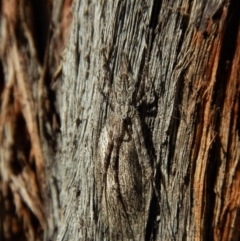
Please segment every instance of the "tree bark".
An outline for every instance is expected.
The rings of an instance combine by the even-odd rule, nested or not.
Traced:
[[[220,1],[151,1],[74,1],[72,8],[72,21],[70,33],[60,68],[58,64],[69,23],[60,20],[70,3],[66,1],[54,5],[49,38],[38,79],[38,99],[33,94],[37,87],[31,81],[28,89],[21,72],[33,78],[30,71],[23,71],[18,58],[21,48],[13,41],[10,54],[2,50],[1,55],[4,79],[7,86],[2,91],[7,97],[9,88],[16,83],[5,73],[13,67],[19,92],[24,93],[24,88],[31,90],[17,99],[21,106],[11,115],[22,114],[30,137],[27,144],[34,155],[32,169],[36,195],[30,198],[23,192],[25,185],[17,185],[26,169],[19,169],[16,175],[9,163],[14,160],[12,146],[18,149],[20,144],[13,139],[6,141],[4,134],[9,124],[14,125],[16,120],[6,121],[9,100],[6,96],[2,101],[1,118],[1,162],[8,166],[8,178],[4,177],[2,165],[1,170],[1,199],[6,198],[4,186],[13,193],[15,207],[18,196],[37,220],[46,240],[192,240],[240,240],[239,210],[239,163],[240,157],[239,108],[240,18],[237,10],[240,6],[238,0]],[[32,102],[38,104],[37,118],[33,115],[34,109]],[[58,113],[61,124],[61,134],[57,127]],[[6,65],[5,56],[10,58],[11,65]],[[31,158],[27,157],[24,163],[29,163]],[[27,240],[34,240],[33,236],[28,236]],[[33,203],[29,200],[39,200]]]
[[[54,105],[56,100],[55,92],[51,87],[51,83],[60,60],[60,56],[67,36],[69,17],[69,8],[72,1],[55,1],[51,7],[52,2],[24,0],[14,1],[1,0],[0,54],[1,98],[0,129],[0,216],[0,240],[26,240],[30,241],[41,240],[53,240],[56,235],[56,231],[60,217],[58,174],[56,162],[57,157],[56,152],[59,131],[59,116]],[[54,10],[51,16],[52,8]]]
[[[65,61],[63,63],[64,76],[62,84],[61,113],[63,181],[61,199],[64,209],[58,240],[123,240],[128,239],[119,214],[120,204],[114,208],[116,213],[109,212],[107,220],[102,217],[98,210],[98,193],[96,189],[98,178],[94,173],[94,168],[99,168],[98,159],[103,159],[107,151],[98,143],[103,131],[113,113],[98,90],[97,86],[106,84],[104,66],[107,65],[111,83],[114,84],[121,70],[122,52],[127,54],[134,79],[139,82],[143,74],[144,66],[148,65],[147,76],[147,86],[153,86],[154,100],[150,105],[145,105],[138,109],[144,136],[144,141],[151,159],[155,183],[159,198],[153,193],[148,217],[138,216],[138,222],[144,224],[133,232],[135,237],[129,237],[130,240],[138,240],[137,235],[143,231],[146,240],[239,240],[239,230],[237,210],[239,199],[236,195],[240,190],[237,186],[239,154],[238,111],[239,107],[239,56],[238,52],[239,30],[239,19],[233,9],[237,6],[237,2],[214,1],[193,3],[146,1],[147,2],[129,1],[101,2],[82,2],[74,6],[74,20]],[[124,176],[120,167],[122,149],[120,147],[118,177]],[[118,219],[118,225],[122,227],[122,234],[112,223],[114,219]],[[101,51],[106,50],[107,63],[104,63]],[[120,182],[120,196],[124,197],[123,188]],[[124,162],[132,162],[131,158],[126,157]],[[108,200],[109,207],[115,202]],[[106,137],[105,146],[110,140]]]

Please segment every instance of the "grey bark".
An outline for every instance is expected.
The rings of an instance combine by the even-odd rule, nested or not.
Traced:
[[[137,217],[142,225],[135,229],[144,234],[143,240],[211,240],[213,237],[218,240],[214,229],[209,232],[211,228],[221,221],[218,216],[212,215],[219,212],[223,196],[215,197],[213,193],[221,193],[221,162],[226,162],[226,157],[213,158],[216,138],[216,119],[218,115],[217,108],[224,109],[219,99],[223,98],[220,93],[225,87],[216,85],[220,82],[218,70],[223,66],[219,56],[223,48],[223,38],[228,17],[228,2],[220,1],[183,1],[79,1],[75,1],[73,8],[73,19],[71,32],[64,59],[61,92],[58,96],[61,121],[62,145],[59,164],[61,189],[60,201],[62,209],[62,214],[57,240],[139,240],[141,236],[128,237],[124,234],[111,235],[111,227],[101,216],[98,203],[99,195],[97,188],[98,184],[95,169],[99,167],[97,163],[102,158],[99,152],[99,140],[107,120],[111,114],[111,110],[98,89],[98,85],[105,85],[102,50],[106,48],[111,80],[113,84],[121,69],[122,52],[127,54],[134,79],[138,82],[144,73],[144,66],[148,63],[147,84],[152,87],[153,101],[138,109],[148,154],[150,158],[153,171],[153,181],[157,190],[151,194],[148,217],[141,216]],[[218,167],[212,173],[213,161]],[[215,180],[208,177],[213,173]],[[207,224],[208,216],[212,221]],[[215,91],[219,91],[216,98]],[[147,220],[146,226],[143,219]]]

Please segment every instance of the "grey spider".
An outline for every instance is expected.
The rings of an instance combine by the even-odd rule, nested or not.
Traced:
[[[146,94],[144,92],[145,88],[146,68],[144,69],[141,81],[137,90],[136,87],[136,82],[132,75],[128,69],[128,63],[126,54],[123,53],[122,69],[116,79],[112,87],[108,74],[105,77],[108,87],[109,99],[99,86],[99,92],[103,95],[106,101],[110,106],[112,110],[112,113],[108,121],[107,138],[107,146],[106,144],[103,160],[103,170],[100,203],[102,200],[102,196],[105,189],[106,192],[106,181],[109,167],[113,170],[114,188],[125,210],[124,203],[122,202],[118,176],[118,163],[119,153],[122,142],[132,138],[133,140],[138,160],[142,170],[144,178],[146,183],[149,183],[152,176],[152,170],[150,158],[147,151],[142,130],[141,121],[137,109],[146,98]],[[106,69],[106,57],[103,52],[104,60],[104,71],[109,72]],[[150,196],[151,194],[151,190],[149,190]],[[128,157],[125,158],[127,162]]]

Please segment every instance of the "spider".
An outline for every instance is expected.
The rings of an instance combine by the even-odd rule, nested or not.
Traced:
[[[107,131],[102,163],[103,163],[102,183],[100,195],[100,203],[102,202],[102,198],[104,191],[106,199],[106,187],[108,183],[107,181],[109,169],[112,171],[113,188],[123,210],[127,217],[126,203],[123,202],[124,198],[120,188],[119,179],[118,163],[120,154],[125,155],[121,151],[123,152],[121,148],[125,145],[134,145],[135,150],[139,164],[141,168],[144,181],[144,185],[148,184],[152,176],[152,170],[150,158],[147,152],[141,125],[141,120],[137,109],[146,98],[144,91],[145,87],[145,77],[146,71],[143,72],[143,79],[139,85],[139,89],[136,89],[136,82],[132,75],[128,69],[128,63],[126,54],[123,53],[122,69],[116,78],[113,87],[107,74],[106,78],[109,95],[109,100],[99,86],[100,93],[102,94],[107,103],[109,103],[112,113],[107,122],[108,126]],[[149,193],[147,200],[148,204],[145,204],[145,210],[148,211],[152,192],[151,191],[151,184],[148,191]],[[128,156],[128,151],[124,159],[126,161],[131,161],[132,156]],[[104,63],[106,63],[106,56],[104,56]]]

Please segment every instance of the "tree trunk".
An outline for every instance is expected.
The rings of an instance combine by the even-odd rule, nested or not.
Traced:
[[[69,21],[63,21],[71,1],[59,2],[54,5],[49,35],[42,62],[37,59],[33,69],[20,59],[24,57],[34,60],[34,54],[28,56],[21,46],[30,46],[31,38],[22,43],[12,26],[9,31],[14,37],[8,51],[1,49],[2,73],[6,86],[2,87],[1,130],[1,200],[10,200],[12,195],[11,205],[17,209],[20,230],[23,216],[19,209],[30,213],[28,227],[34,235],[22,235],[28,240],[41,240],[38,230],[40,226],[45,240],[190,240],[240,240],[239,211],[239,162],[240,158],[239,109],[239,71],[240,57],[239,4],[238,0],[220,1],[168,2],[156,1],[75,1],[72,7],[72,23],[62,62],[59,66],[60,53],[66,38]],[[23,119],[28,137],[24,138],[25,151],[17,138],[22,132],[17,131],[16,125]],[[27,179],[32,180],[31,190],[26,190]],[[20,167],[14,173],[13,165],[16,161]],[[58,117],[61,123],[61,133],[58,135]],[[7,222],[6,215],[2,215],[3,225]],[[2,224],[3,236],[8,241],[5,230]],[[10,138],[5,136],[11,125]],[[36,118],[34,104],[38,106]],[[8,175],[4,174],[6,166]],[[14,98],[9,98],[13,92]],[[13,26],[18,26],[14,21]]]

